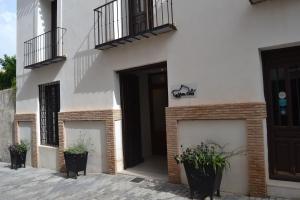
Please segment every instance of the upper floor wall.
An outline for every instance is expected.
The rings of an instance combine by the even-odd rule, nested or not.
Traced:
[[[119,108],[119,102],[118,77],[116,71],[163,61],[168,61],[168,78],[169,90],[183,83],[190,84],[197,88],[197,94],[195,98],[176,100],[169,94],[169,106],[243,102],[264,102],[262,70],[259,51],[261,49],[282,47],[288,45],[298,45],[300,40],[299,12],[300,4],[299,0],[274,0],[252,5],[246,0],[221,1],[217,0],[193,0],[187,1],[173,0],[174,23],[178,31],[124,45],[104,51],[95,50],[94,31],[94,9],[104,4],[106,1],[91,0],[87,1],[79,0],[66,1],[58,0],[58,25],[67,29],[64,42],[65,52],[67,59],[64,63],[51,65],[35,70],[24,70],[24,58],[23,42],[38,34],[37,27],[39,5],[38,1],[30,0],[18,0],[18,24],[17,73],[18,79],[17,112],[32,112],[38,109],[38,84],[60,80],[62,94],[61,99],[62,111],[91,109]]]

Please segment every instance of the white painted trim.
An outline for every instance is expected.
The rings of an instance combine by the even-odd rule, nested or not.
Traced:
[[[40,145],[37,147],[45,148],[46,149],[50,149],[57,150],[60,148],[56,147],[48,146],[44,145]]]

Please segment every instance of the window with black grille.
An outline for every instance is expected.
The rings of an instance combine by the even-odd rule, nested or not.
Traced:
[[[41,85],[39,86],[39,90],[40,112],[40,134],[41,144],[43,145],[58,146],[59,141],[58,136],[58,113],[60,110],[60,86],[59,82],[53,82],[55,83],[50,83]]]

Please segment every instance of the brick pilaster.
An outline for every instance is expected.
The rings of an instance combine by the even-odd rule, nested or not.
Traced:
[[[178,145],[177,132],[177,120],[172,116],[168,116],[167,119],[167,144],[167,149],[168,163],[168,167],[169,181],[173,183],[180,183],[180,169],[176,162],[174,160],[175,156],[179,153]]]
[[[247,119],[248,142],[248,148],[249,170],[249,194],[252,196],[265,196],[267,192],[265,177],[266,176],[265,171],[265,163],[264,146],[263,123],[264,122],[260,119]]]

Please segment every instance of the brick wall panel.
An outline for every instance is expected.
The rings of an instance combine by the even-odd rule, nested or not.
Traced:
[[[31,151],[32,167],[38,167],[38,157],[39,159],[38,145],[36,129],[36,114],[17,114],[15,115],[14,126],[15,126],[14,131],[14,141],[15,143],[19,143],[20,142],[19,123],[22,122],[30,122],[31,124]]]
[[[114,121],[121,119],[121,110],[101,110],[99,111],[87,111],[67,112],[63,112],[59,113],[59,165],[62,172],[65,168],[64,157],[63,153],[65,149],[65,132],[64,123],[68,121],[104,121],[105,125],[105,130],[107,139],[106,143],[107,149],[107,156],[108,172],[111,174],[115,174],[116,172],[115,142],[115,138]]]
[[[174,159],[174,156],[179,152],[177,126],[179,121],[184,120],[244,120],[247,122],[248,154],[248,158],[249,162],[248,166],[249,170],[249,194],[252,196],[266,197],[267,193],[266,188],[264,148],[263,121],[266,117],[266,108],[265,103],[238,103],[234,104],[204,105],[198,106],[194,106],[172,107],[166,108],[167,137],[168,155],[168,165],[169,181],[176,183],[180,183],[180,169]]]

